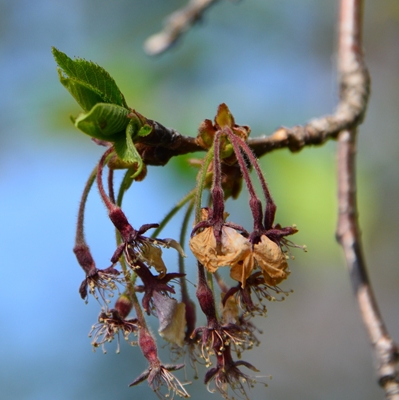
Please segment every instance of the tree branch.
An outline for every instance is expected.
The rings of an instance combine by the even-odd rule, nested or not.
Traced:
[[[369,336],[377,363],[377,371],[379,384],[384,389],[387,400],[399,400],[399,376],[398,365],[399,355],[398,348],[390,336],[380,313],[368,276],[362,249],[358,219],[356,192],[355,160],[356,156],[356,126],[362,121],[358,119],[352,126],[342,130],[339,134],[338,139],[338,205],[339,211],[337,231],[337,240],[342,246],[350,274],[353,289],[359,305],[361,314]],[[362,51],[362,40],[361,29],[363,0],[341,0],[339,39],[338,66],[341,82],[341,95],[344,99],[347,95],[349,81],[356,83],[361,75],[366,76]]]
[[[147,54],[152,55],[157,55],[162,53],[169,49],[172,45],[200,19],[207,8],[208,8],[218,0],[192,0],[183,8],[176,11],[168,17],[167,21],[162,31],[148,38],[144,44],[144,48]]]
[[[369,76],[363,62],[362,57],[354,57],[350,65],[340,71],[340,99],[335,113],[330,115],[320,117],[312,120],[303,126],[281,127],[270,136],[266,136],[249,139],[248,144],[254,152],[257,158],[276,149],[288,148],[292,151],[298,151],[308,145],[320,145],[331,139],[336,139],[340,131],[351,129],[359,125],[363,120],[367,105],[369,94]],[[143,158],[146,163],[152,165],[165,165],[171,157],[202,150],[192,137],[184,136],[172,129],[165,129],[161,130],[154,129],[148,137],[138,141],[142,143],[140,147],[143,154]],[[164,51],[192,24],[200,17],[207,7],[217,0],[192,0],[185,8],[172,14],[168,24],[162,32],[147,40],[147,46],[150,41],[158,42],[158,51]],[[359,48],[354,48],[353,52],[360,53]],[[162,136],[162,141],[157,140]],[[160,46],[162,41],[164,47]],[[162,125],[152,121],[162,127]]]
[[[172,128],[167,128],[155,121],[146,118],[147,125],[148,124],[153,128],[150,134],[146,136],[137,138],[135,143],[137,149],[146,165],[164,166],[172,157],[176,156],[200,151],[204,151],[204,149],[198,145],[195,138],[181,135],[181,134]]]
[[[304,146],[311,145],[319,145],[324,143],[330,139],[336,139],[341,130],[350,129],[359,125],[363,120],[367,106],[370,80],[366,69],[362,57],[353,57],[351,63],[340,69],[340,100],[335,113],[333,114],[314,119],[303,126],[295,126],[291,128],[281,127],[269,137],[261,137],[248,140],[248,143],[258,157],[275,149],[287,147],[292,151],[300,151]],[[341,32],[339,41],[346,40],[341,37],[344,35]],[[358,48],[352,48],[356,53],[360,53]],[[347,30],[347,26],[343,29]]]

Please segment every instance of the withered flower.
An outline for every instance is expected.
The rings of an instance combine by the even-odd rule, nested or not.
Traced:
[[[79,291],[81,297],[87,301],[88,291],[97,300],[99,300],[98,294],[101,298],[104,301],[105,305],[109,303],[108,297],[113,297],[113,292],[118,290],[117,283],[123,284],[123,280],[118,277],[121,272],[117,270],[111,266],[105,269],[96,269],[91,273],[87,274],[86,278],[82,282],[80,286]]]
[[[98,321],[92,328],[89,334],[89,338],[93,338],[92,343],[94,350],[101,346],[104,353],[106,353],[105,344],[113,341],[116,335],[118,343],[116,352],[120,353],[120,333],[122,333],[124,338],[129,344],[134,345],[137,343],[133,342],[129,342],[129,338],[130,334],[136,332],[138,329],[138,324],[137,319],[129,319],[127,320],[122,318],[116,309],[111,309],[107,311],[102,310],[99,316]]]
[[[230,323],[225,325],[218,325],[214,327],[205,326],[195,329],[191,336],[195,340],[199,343],[199,352],[197,353],[197,357],[202,360],[208,368],[212,364],[211,360],[211,356],[221,356],[227,349],[234,349],[237,353],[241,353],[241,350],[245,348],[245,344],[247,340],[247,332],[235,323]]]
[[[148,241],[144,241],[139,244],[141,244],[139,254],[140,258],[150,266],[155,268],[158,273],[163,277],[166,273],[166,267],[164,263],[162,257],[162,250],[155,244]]]
[[[271,240],[266,235],[262,235],[260,242],[254,245],[253,256],[262,272],[266,285],[275,286],[288,277],[289,273],[287,259],[280,246]]]
[[[149,363],[149,367],[137,378],[128,386],[134,386],[146,380],[147,380],[148,384],[160,399],[173,399],[175,395],[186,398],[190,397],[183,385],[170,371],[175,371],[184,367],[184,364],[176,365],[163,365],[158,357],[156,342],[146,326],[141,326],[139,330],[139,345],[144,356]],[[167,391],[166,395],[161,392],[164,387]]]
[[[178,370],[184,367],[184,364],[176,365],[163,365],[159,364],[159,365],[152,366],[145,371],[128,386],[131,387],[136,385],[146,380],[151,389],[153,390],[159,399],[174,399],[175,395],[184,398],[189,398],[190,396],[182,384],[170,371]],[[166,387],[168,393],[164,394],[161,391],[163,387]]]
[[[249,388],[253,387],[257,383],[256,379],[249,376],[240,371],[239,367],[244,366],[252,371],[259,372],[256,368],[249,363],[244,361],[234,361],[231,356],[231,352],[229,347],[221,354],[217,355],[217,365],[206,373],[205,378],[205,383],[211,393],[216,391],[214,389],[210,389],[210,384],[213,380],[215,388],[222,396],[225,400],[232,399],[229,395],[230,388],[234,393],[239,394],[240,398],[248,399],[245,385]]]
[[[266,284],[262,271],[258,270],[250,275],[246,282],[246,286],[243,288],[241,284],[231,287],[224,295],[222,301],[222,306],[228,308],[230,303],[234,304],[244,312],[244,318],[257,315],[262,316],[266,316],[267,312],[267,308],[263,301],[265,299],[269,301],[282,301],[293,291],[284,291],[279,287]],[[252,296],[254,294],[257,300],[258,301],[253,301]],[[281,296],[276,297],[272,292],[274,292]]]
[[[232,278],[240,282],[245,286],[245,282],[253,268],[253,261],[250,256],[251,254],[251,242],[235,229],[224,225],[221,229],[221,244],[218,245],[215,237],[213,227],[208,227],[204,229],[191,238],[189,244],[191,250],[198,260],[209,272],[214,273],[220,267],[227,266],[231,267],[230,274]]]
[[[178,251],[181,256],[185,257],[184,251],[176,240],[168,238],[166,239],[155,239],[148,237],[141,236],[127,245],[128,250],[127,253],[132,265],[135,265],[135,257],[144,262],[149,266],[155,268],[161,278],[165,276],[167,270],[162,257],[162,248],[173,248]],[[131,257],[133,252],[135,256]]]
[[[237,343],[231,342],[235,346],[231,348],[237,353],[238,357],[240,357],[242,352],[249,349],[252,349],[254,345],[257,346],[261,343],[255,335],[255,331],[262,333],[255,325],[251,323],[247,315],[245,316],[240,313],[239,301],[234,297],[230,295],[227,297],[222,292],[222,314],[223,328],[228,332],[230,330],[236,332],[240,332],[240,335],[246,339]],[[245,289],[240,288],[241,291],[247,290],[247,286]]]
[[[153,304],[153,299],[154,293],[160,293],[164,294],[169,293],[175,294],[175,290],[169,283],[174,279],[183,277],[186,274],[174,273],[168,273],[161,277],[160,275],[156,276],[152,274],[150,270],[144,263],[137,259],[135,273],[142,279],[143,285],[137,287],[137,290],[144,293],[142,304],[145,311],[150,315]]]
[[[114,225],[119,232],[122,238],[122,242],[115,251],[111,259],[113,263],[117,262],[124,253],[126,260],[131,267],[136,267],[138,262],[142,262],[154,267],[161,277],[165,276],[167,270],[163,260],[161,247],[169,248],[173,248],[179,252],[183,258],[185,255],[179,243],[173,239],[162,239],[147,237],[143,234],[150,229],[159,227],[159,224],[154,223],[142,225],[137,231],[132,227],[123,211],[118,207],[113,205],[109,212],[109,216]]]
[[[245,287],[246,281],[250,275],[255,266],[259,266],[264,276],[266,284],[271,286],[275,286],[285,279],[286,279],[289,273],[286,257],[280,246],[271,240],[266,236],[262,234],[260,242],[256,244],[252,247],[251,242],[236,230],[227,226],[223,226],[221,232],[221,245],[217,246],[212,227],[205,228],[202,232],[198,233],[190,239],[190,248],[196,257],[205,267],[209,272],[214,273],[219,267],[226,266],[230,267],[230,274],[231,278],[239,282]]]
[[[222,129],[228,127],[238,136],[245,140],[247,139],[251,131],[249,127],[237,125],[234,118],[226,104],[223,103],[219,105],[214,121],[207,119],[202,122],[198,130],[198,134],[196,141],[202,148],[208,149],[212,146],[216,133]],[[226,137],[223,137],[221,145],[221,154],[224,159],[232,155],[233,149]]]
[[[224,299],[225,293],[222,293],[222,305],[221,315],[223,324],[235,324],[238,322],[239,318],[239,308],[238,303],[234,297],[230,296],[225,299],[225,302]]]
[[[105,269],[98,269],[92,256],[88,246],[85,242],[83,238],[78,239],[73,250],[78,262],[84,271],[85,271],[86,277],[82,282],[79,288],[79,292],[82,299],[88,301],[88,291],[99,301],[98,294],[100,296],[106,305],[109,301],[107,297],[113,297],[113,291],[118,290],[116,283],[123,284],[123,280],[118,278],[120,272],[113,267],[113,265]]]

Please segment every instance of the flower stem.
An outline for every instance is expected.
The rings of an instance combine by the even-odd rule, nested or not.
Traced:
[[[203,162],[203,165],[199,172],[197,176],[197,183],[195,201],[195,223],[199,223],[201,220],[201,206],[202,194],[204,189],[207,172],[210,164],[213,159],[214,153],[214,145],[209,150]]]
[[[180,234],[179,243],[184,251],[184,246],[186,239],[187,234],[188,224],[190,220],[194,205],[194,201],[191,201],[184,216],[184,217]],[[178,257],[179,273],[184,274],[185,272],[185,266],[184,259],[179,253]],[[186,281],[183,276],[180,280],[181,284],[182,296],[188,297],[188,294]],[[194,191],[189,193],[195,193]],[[191,198],[192,199],[193,195]]]
[[[75,244],[73,250],[79,264],[82,268],[86,274],[88,276],[96,272],[96,267],[95,262],[91,254],[89,247],[86,242],[84,234],[84,218],[85,208],[88,196],[91,189],[97,173],[97,167],[95,167],[91,173],[86,183],[82,196],[79,207],[78,216],[77,227],[75,239]]]
[[[98,164],[97,181],[98,188],[102,199],[104,202],[108,210],[108,212],[111,212],[115,207],[115,203],[113,203],[106,193],[103,186],[102,178],[102,174],[104,166],[105,165],[106,165],[110,157],[114,151],[113,147],[110,147],[102,156]]]
[[[214,144],[213,172],[213,182],[211,191],[212,193],[213,218],[224,221],[224,194],[221,183],[221,172],[220,149],[220,141],[221,131],[217,131],[215,135]]]
[[[108,180],[107,178],[108,186],[108,190],[110,201],[113,203],[115,203],[115,197],[113,181],[114,181],[114,169],[110,168],[109,167],[108,174]]]
[[[269,190],[265,179],[263,174],[261,170],[257,159],[248,145],[245,141],[237,137],[237,140],[243,150],[249,159],[257,174],[267,203],[264,219],[264,225],[266,230],[271,229],[274,221],[276,210],[276,206]]]
[[[188,202],[193,199],[196,193],[196,189],[193,189],[176,204],[169,212],[160,223],[158,228],[156,228],[151,236],[152,238],[156,238],[167,224],[180,209]],[[192,209],[192,205],[191,208],[190,215],[192,210]]]
[[[116,204],[120,207],[121,207],[124,195],[126,192],[130,187],[133,181],[132,175],[134,174],[135,170],[131,168],[129,168],[125,173],[120,186],[119,189]]]
[[[249,192],[250,198],[250,208],[253,216],[254,222],[254,231],[260,231],[264,230],[263,223],[263,216],[262,205],[260,201],[256,195],[250,176],[249,170],[247,166],[241,151],[240,142],[239,138],[232,132],[230,128],[226,127],[225,130],[233,146],[236,157]]]
[[[75,245],[85,243],[84,230],[84,220],[85,208],[88,196],[93,184],[97,174],[97,165],[91,173],[85,185],[82,195],[79,207],[78,215],[77,228],[75,240]]]
[[[190,340],[191,333],[194,331],[195,327],[196,319],[196,315],[195,304],[189,295],[186,278],[184,275],[179,278],[180,282],[181,292],[181,301],[185,304],[186,324],[186,334],[185,339],[186,341]],[[184,251],[184,245],[186,241],[187,232],[189,221],[190,221],[194,206],[194,197],[192,196],[184,217],[180,234],[179,242]],[[185,262],[184,258],[180,255],[178,255],[179,274],[185,274]],[[189,193],[195,194],[195,190]]]

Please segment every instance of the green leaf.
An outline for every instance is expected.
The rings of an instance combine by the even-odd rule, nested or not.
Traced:
[[[142,170],[143,166],[143,162],[133,142],[133,138],[136,134],[137,128],[135,121],[130,121],[126,128],[126,134],[122,137],[118,137],[118,141],[115,141],[114,146],[116,153],[120,159],[130,165],[136,164],[137,168],[135,172],[130,178],[133,178],[139,175]]]
[[[95,138],[112,142],[117,141],[120,135],[116,134],[124,132],[129,123],[129,118],[126,116],[129,114],[129,110],[114,104],[97,103],[88,113],[79,115],[75,121],[75,126],[88,135]]]
[[[144,137],[150,134],[152,130],[152,127],[150,125],[146,124],[139,129],[137,136],[142,137]]]
[[[88,111],[98,103],[103,103],[103,97],[99,91],[87,84],[81,81],[79,81],[73,78],[65,78],[61,71],[58,70],[60,82],[67,89],[77,102],[83,109],[83,110]]]
[[[53,55],[59,67],[59,73],[61,82],[85,111],[89,111],[94,106],[93,102],[112,103],[123,107],[128,108],[123,95],[116,84],[113,78],[101,67],[93,62],[78,58],[73,60],[64,53],[53,47],[52,49]]]
[[[140,114],[133,110],[129,114],[130,123],[129,130],[133,141],[140,137],[144,137],[150,134],[153,128],[148,124],[146,118],[145,118]]]

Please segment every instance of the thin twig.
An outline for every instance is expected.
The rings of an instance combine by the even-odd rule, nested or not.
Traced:
[[[330,139],[336,139],[339,133],[343,130],[350,129],[359,125],[363,120],[367,106],[369,94],[369,76],[361,58],[355,60],[344,69],[340,69],[340,78],[341,84],[340,97],[340,101],[334,114],[321,117],[312,120],[303,126],[295,126],[291,128],[281,127],[270,136],[251,139],[247,142],[258,157],[275,149],[287,147],[292,151],[300,151],[304,146],[311,145],[319,145],[324,143]]]
[[[356,126],[360,123],[360,119],[351,129],[342,130],[338,137],[338,201],[339,213],[337,231],[337,239],[343,248],[351,279],[354,292],[359,304],[361,314],[370,338],[377,364],[377,370],[379,385],[384,389],[386,398],[390,400],[399,400],[399,393],[398,348],[390,336],[381,315],[369,280],[363,255],[358,218],[356,195],[355,159],[356,155]],[[341,0],[341,7],[339,37],[339,49],[338,56],[342,95],[346,96],[348,80],[359,80],[360,75],[365,71],[362,52],[362,40],[361,29],[363,0]]]
[[[269,136],[265,136],[249,139],[248,144],[258,157],[279,148],[288,148],[292,151],[298,151],[308,145],[320,145],[331,139],[336,139],[340,132],[357,126],[363,121],[369,95],[369,77],[363,64],[354,65],[353,68],[341,71],[341,92],[340,101],[334,114],[315,118],[303,126],[281,127]],[[175,130],[154,130],[148,137],[140,140],[143,159],[148,165],[165,165],[171,157],[203,150],[196,142],[194,138],[181,135]],[[207,7],[216,2],[216,0],[191,0],[187,6],[171,15],[169,22],[162,32],[148,39],[146,43],[147,48],[152,48],[147,51],[154,54],[166,50],[186,30],[201,16]],[[162,141],[158,141],[161,135]]]
[[[340,101],[334,114],[321,117],[312,120],[304,126],[284,127],[279,128],[272,135],[249,139],[247,143],[254,153],[258,157],[277,149],[288,148],[292,151],[298,151],[308,145],[320,145],[331,139],[336,139],[340,132],[358,126],[363,120],[369,95],[369,76],[365,67],[359,60],[355,59],[351,67],[341,71],[341,86]],[[175,130],[166,128],[155,121],[148,120],[153,129],[149,135],[138,139],[136,145],[140,154],[147,165],[165,165],[172,157],[185,154],[204,150],[193,137],[184,136]]]
[[[167,50],[186,32],[200,19],[207,8],[208,8],[219,0],[191,0],[185,7],[172,13],[168,18],[162,31],[148,38],[144,44],[144,48],[147,54],[152,55],[157,55],[162,53]]]

